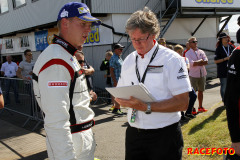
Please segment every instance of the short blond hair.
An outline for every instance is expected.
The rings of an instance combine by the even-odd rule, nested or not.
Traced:
[[[106,56],[112,56],[113,54],[113,52],[111,51],[107,51],[106,54]]]
[[[190,37],[188,40],[189,43],[192,39],[196,39],[196,37]]]
[[[176,52],[181,49],[182,51],[184,49],[183,46],[182,46],[179,44],[178,44],[174,46],[174,51],[176,51]]]

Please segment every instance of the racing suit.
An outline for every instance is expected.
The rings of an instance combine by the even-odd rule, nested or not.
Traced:
[[[44,127],[46,131],[46,139],[48,155],[50,160],[94,160],[95,142],[91,128],[94,124],[93,117],[94,119],[94,112],[89,107],[90,101],[90,97],[87,86],[86,79],[77,60],[74,55],[76,49],[66,41],[55,35],[53,42],[54,43],[49,46],[41,53],[36,62],[33,71],[33,84],[35,96],[40,107],[44,113]]]

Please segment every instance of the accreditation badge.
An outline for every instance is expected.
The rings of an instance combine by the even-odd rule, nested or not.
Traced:
[[[163,65],[159,66],[148,65],[147,72],[150,73],[162,73],[163,71]]]
[[[133,123],[135,122],[136,115],[137,111],[138,110],[134,109],[132,111],[130,122]]]

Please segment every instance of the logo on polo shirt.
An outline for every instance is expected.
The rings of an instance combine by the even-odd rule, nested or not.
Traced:
[[[235,70],[235,67],[233,63],[230,67],[231,69]]]
[[[182,66],[178,72],[179,73],[183,73],[184,72],[184,68],[183,70]]]
[[[48,88],[62,87],[68,87],[68,82],[66,81],[49,81],[48,84]]]
[[[187,75],[180,75],[182,76],[177,76],[177,79],[180,79],[187,78]]]

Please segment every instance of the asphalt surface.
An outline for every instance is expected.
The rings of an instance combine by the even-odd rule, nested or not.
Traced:
[[[27,160],[47,160],[47,154],[45,140],[45,132],[41,123],[33,132],[32,129],[36,126],[36,121],[33,120],[29,121],[25,127],[22,127],[27,119],[26,117],[6,110],[0,110],[0,160],[16,160],[20,159]],[[124,160],[125,154],[125,147],[124,143],[125,139],[125,132],[127,125],[127,120],[126,115],[118,117],[107,110],[111,107],[105,103],[100,99],[96,104],[91,106],[94,111],[96,115],[95,118],[96,124],[93,128],[97,145],[95,153],[95,157],[96,157],[102,160]],[[207,81],[206,91],[204,93],[204,97],[203,106],[209,110],[208,112],[200,114],[210,114],[216,108],[223,105],[221,101],[219,89],[220,83],[218,79],[214,79]],[[196,101],[195,108],[199,107],[198,106],[198,101]],[[126,109],[122,109],[123,113],[127,111]]]

